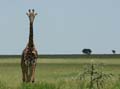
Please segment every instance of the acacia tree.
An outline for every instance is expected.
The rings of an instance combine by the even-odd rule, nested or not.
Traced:
[[[114,50],[112,50],[112,53],[115,54],[117,52]]]
[[[89,55],[93,52],[92,51],[91,49],[86,49],[86,48],[82,50],[83,54],[85,54]]]

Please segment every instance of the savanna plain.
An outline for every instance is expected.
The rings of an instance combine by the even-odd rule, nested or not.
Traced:
[[[38,58],[37,62],[36,71],[36,77],[35,82],[34,84],[30,83],[22,83],[22,76],[20,64],[20,58],[14,58],[10,57],[8,58],[0,58],[0,89],[120,89],[120,58],[74,58],[66,58],[68,59],[62,58]],[[101,80],[105,83],[102,85],[99,86],[101,87],[88,87],[90,86],[89,79],[88,81],[86,80],[80,80],[80,74],[81,74],[85,71],[84,66],[89,64],[92,62],[96,64],[100,64],[100,63],[104,64],[102,70],[105,74],[109,74],[112,75],[110,79],[107,79]],[[87,79],[89,78],[89,74],[87,77]],[[93,85],[96,86],[96,84]]]

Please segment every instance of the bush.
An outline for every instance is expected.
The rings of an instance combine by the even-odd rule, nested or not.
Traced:
[[[108,85],[112,79],[113,75],[114,74],[108,73],[110,74],[106,73],[108,74],[104,73],[103,68],[103,64],[97,64],[93,62],[95,61],[92,61],[90,65],[89,63],[84,69],[83,73],[78,76],[78,81],[80,81],[80,83],[78,83],[80,88],[81,87],[84,85],[84,87],[88,88],[89,89],[106,89],[106,85],[108,88]]]

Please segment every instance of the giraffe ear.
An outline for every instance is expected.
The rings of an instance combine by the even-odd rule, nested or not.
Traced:
[[[35,13],[35,16],[39,14]]]
[[[30,16],[28,15],[30,14],[26,13],[27,16]]]

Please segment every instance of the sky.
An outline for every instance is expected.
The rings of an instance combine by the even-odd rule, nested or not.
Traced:
[[[28,42],[29,32],[29,20],[26,14],[29,8],[30,9],[35,9],[35,10],[38,14],[35,19],[34,22],[34,40],[36,48],[37,49],[39,54],[80,54],[82,53],[82,49],[86,48],[90,48],[91,49],[93,54],[108,54],[113,52],[110,50],[116,50],[116,53],[120,53],[120,0],[11,0],[13,1],[7,0],[0,0],[0,50],[0,54],[21,54],[23,50],[26,46]]]

